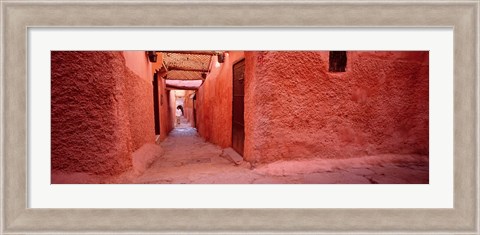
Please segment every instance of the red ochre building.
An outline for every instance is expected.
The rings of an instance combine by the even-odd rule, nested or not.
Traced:
[[[246,161],[255,166],[280,160],[319,158],[347,158],[388,153],[429,155],[429,51],[354,51],[340,52],[318,51],[207,51],[185,52],[105,51],[51,51],[51,151],[52,183],[57,173],[116,175],[132,170],[136,162],[143,162],[142,155],[134,155],[142,146],[162,142],[175,125],[176,90],[186,90],[184,97],[184,107],[185,117],[205,140],[224,148],[233,147]]]

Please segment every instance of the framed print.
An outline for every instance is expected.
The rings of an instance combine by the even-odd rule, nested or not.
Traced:
[[[67,1],[1,1],[2,172],[2,234],[53,233],[353,233],[478,233],[478,111],[479,1],[371,1],[310,1],[306,2],[198,1],[175,2],[165,1]],[[348,160],[329,168],[325,159],[301,165],[300,160],[313,152],[335,157],[339,154],[376,154],[382,158],[369,157],[369,162],[379,162],[380,170],[349,168],[367,163]],[[239,174],[212,180],[206,172],[178,171],[178,166],[188,165],[197,170],[214,163],[224,164],[232,165],[221,170]],[[170,135],[189,138],[197,148],[174,154],[169,161],[162,152],[187,143],[167,139],[170,124],[177,127]],[[230,78],[228,100],[212,75],[225,72]],[[224,108],[229,124],[217,130],[207,125],[181,126],[187,123],[217,123]],[[412,156],[400,160],[388,154],[392,146]],[[333,125],[338,132],[315,133],[316,126]],[[159,152],[171,169],[146,157]],[[200,152],[220,155],[225,158],[187,158]],[[260,178],[246,176],[241,172],[270,173],[276,177]],[[378,92],[370,79],[371,74],[388,88]],[[330,119],[311,119],[332,111],[343,114]],[[152,166],[169,173],[159,179],[149,170]],[[342,167],[358,174],[334,174],[329,171]],[[91,177],[86,171],[113,175],[117,178]],[[313,99],[302,99],[298,87],[311,92]],[[205,114],[197,102],[210,102],[212,108]],[[307,84],[298,83],[302,78],[323,87],[316,90]],[[108,71],[111,80],[99,80],[98,71]],[[358,134],[354,123],[361,119],[365,134]],[[298,156],[294,163],[283,163],[287,154]],[[312,174],[294,178],[298,167]],[[376,145],[370,138],[396,140]],[[268,131],[279,127],[286,128],[276,136]],[[387,110],[379,115],[366,112],[368,99],[368,110]],[[150,80],[135,82],[145,72]],[[309,112],[287,107],[313,107]],[[144,128],[151,132],[145,137],[138,131]],[[276,165],[261,165],[274,159]],[[78,148],[75,143],[81,143],[88,148]],[[106,126],[98,125],[97,120],[103,120]],[[219,138],[219,132],[231,134]],[[298,66],[308,71],[299,73]],[[252,81],[265,82],[257,86]],[[289,93],[287,87],[297,87]]]

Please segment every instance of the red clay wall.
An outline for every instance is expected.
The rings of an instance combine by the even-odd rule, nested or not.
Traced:
[[[347,71],[342,73],[328,73],[328,52],[246,52],[245,100],[245,146],[244,159],[254,163],[270,162],[275,160],[313,157],[328,158],[342,158],[387,153],[415,153],[428,154],[428,52],[347,52]]]
[[[159,78],[159,93],[160,97],[159,99],[161,103],[160,112],[160,127],[161,131],[160,140],[164,140],[172,129],[174,120],[172,115],[171,100],[170,102],[172,92],[170,90],[166,90],[166,84],[164,79]]]
[[[167,90],[168,99],[167,112],[166,114],[169,115],[169,119],[166,120],[169,120],[168,124],[172,129],[175,127],[176,119],[176,100],[175,91],[173,90]]]
[[[153,78],[152,65],[153,64],[149,61],[145,51],[123,51],[123,55],[125,59],[125,63],[128,68],[139,77],[147,82],[151,82]],[[157,55],[157,62],[161,61],[162,60],[161,55],[163,54],[159,53]]]
[[[101,174],[116,174],[130,169],[132,165],[131,156],[132,149],[131,145],[128,108],[128,103],[123,91],[126,85],[124,60],[121,52],[53,52],[51,54],[51,149],[52,171],[72,172],[85,172]]]
[[[232,118],[232,74],[233,64],[244,58],[244,53],[241,51],[230,51],[225,57],[224,63],[212,67],[211,72],[206,79],[204,83],[199,89],[197,93],[197,99],[196,103],[197,111],[197,127],[199,134],[209,141],[222,147],[227,147],[231,146]],[[215,64],[217,58],[213,57],[213,64]]]
[[[132,153],[146,143],[153,143],[155,140],[153,110],[153,92],[152,85],[153,73],[144,52],[138,51],[129,53],[115,52],[52,52],[52,95],[51,99],[52,117],[52,172],[71,173],[76,172],[113,175],[127,171],[132,167]],[[55,174],[52,174],[52,181],[55,182]]]
[[[194,119],[193,114],[194,116],[194,102],[192,98],[189,97],[195,93],[195,91],[188,90],[185,94],[184,107],[184,115],[187,120],[192,126],[193,127],[195,126]]]
[[[155,139],[154,118],[153,89],[152,85],[153,75],[150,62],[144,51],[127,51],[122,53],[125,59],[125,64],[127,68],[125,69],[127,85],[125,91],[128,103],[128,109],[132,142],[132,150],[134,151],[138,149],[146,143],[154,143]]]
[[[206,102],[205,91],[207,90],[205,84],[204,84],[198,89],[197,94],[197,105],[196,103],[197,111],[197,130],[200,136],[202,136],[206,141],[210,140],[210,129],[209,127],[211,126],[210,121],[210,109],[208,108],[211,104]]]

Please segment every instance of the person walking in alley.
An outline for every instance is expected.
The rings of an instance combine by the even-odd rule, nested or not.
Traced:
[[[176,117],[177,125],[181,124],[180,123],[180,117],[182,116],[182,112],[179,106],[177,106],[176,113]]]

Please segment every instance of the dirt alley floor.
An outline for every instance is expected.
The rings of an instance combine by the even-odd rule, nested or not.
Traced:
[[[279,161],[253,168],[247,162],[237,165],[221,155],[223,151],[219,146],[207,142],[198,135],[196,129],[189,126],[183,119],[181,124],[172,131],[167,139],[160,144],[165,152],[163,156],[155,160],[149,168],[141,175],[122,177],[110,183],[145,184],[418,184],[428,183],[429,175],[428,156],[388,154],[373,156],[343,159],[320,159],[285,161]]]

